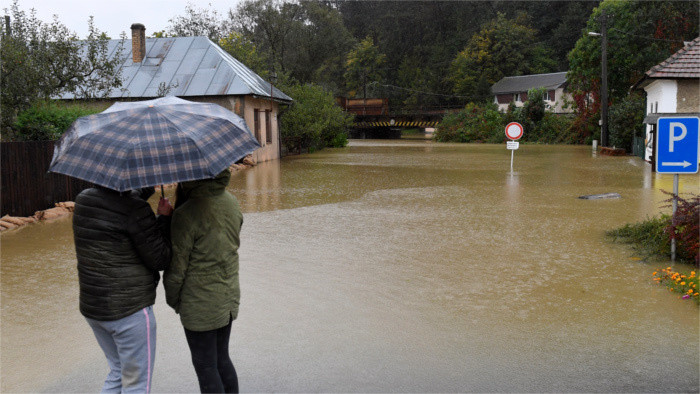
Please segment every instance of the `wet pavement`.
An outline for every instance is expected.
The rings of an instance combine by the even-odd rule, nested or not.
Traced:
[[[672,190],[672,176],[653,174],[639,158],[594,156],[589,147],[523,145],[515,152],[514,171],[510,172],[510,152],[500,145],[437,144],[423,141],[352,141],[350,147],[291,157],[236,173],[228,189],[240,199],[244,212],[241,254],[242,305],[232,331],[231,352],[243,392],[697,392],[699,361],[698,307],[682,301],[651,280],[653,270],[670,262],[640,260],[627,246],[608,243],[604,231],[656,215],[667,196],[661,190]],[[98,392],[107,370],[106,362],[77,306],[78,291],[70,217],[2,233],[0,392]],[[180,321],[167,305],[160,287],[155,309],[158,335],[153,392],[198,392],[198,387]],[[700,189],[696,176],[681,176],[681,192]],[[620,199],[582,200],[577,196],[617,192]]]

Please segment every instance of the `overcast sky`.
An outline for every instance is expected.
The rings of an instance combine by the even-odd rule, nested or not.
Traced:
[[[119,38],[120,32],[125,31],[129,37],[131,23],[143,23],[146,28],[146,35],[151,36],[154,32],[165,30],[171,18],[185,15],[185,9],[188,3],[194,4],[196,9],[207,8],[210,3],[212,8],[216,9],[220,16],[226,16],[229,8],[235,8],[238,0],[201,0],[197,1],[187,0],[19,0],[19,8],[28,13],[30,9],[34,8],[39,19],[45,22],[51,22],[54,14],[58,16],[59,21],[82,38],[86,38],[88,31],[88,20],[90,16],[94,16],[95,28],[105,32],[112,38]],[[10,8],[13,0],[0,0],[0,8],[5,16],[4,10]]]

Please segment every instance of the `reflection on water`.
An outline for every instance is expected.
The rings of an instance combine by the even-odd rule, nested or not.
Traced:
[[[657,214],[667,196],[660,190],[672,190],[672,176],[651,174],[647,165],[635,158],[594,156],[589,147],[522,145],[515,153],[514,171],[510,172],[510,152],[500,145],[459,145],[414,141],[353,141],[350,147],[291,157],[236,173],[228,189],[240,199],[245,215],[241,253],[242,306],[232,337],[232,350],[244,391],[354,392],[653,391],[698,391],[698,307],[678,299],[650,281],[652,269],[667,262],[639,262],[626,246],[606,243],[604,231]],[[76,383],[62,384],[59,377],[72,372],[83,351],[96,347],[77,311],[77,290],[69,221],[32,226],[2,236],[2,391],[33,390],[80,391]],[[181,379],[194,377],[185,352],[162,360],[154,378],[154,391],[186,391]],[[59,372],[42,378],[35,369],[35,357],[48,349],[54,355],[43,362],[49,367],[64,358]],[[159,339],[178,320],[163,307],[159,321]],[[579,195],[619,192],[621,200],[580,200]],[[681,191],[698,191],[698,177],[682,176]],[[159,347],[161,354],[173,354],[176,344]]]

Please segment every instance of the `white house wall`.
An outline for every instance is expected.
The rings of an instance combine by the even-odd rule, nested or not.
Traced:
[[[678,88],[675,80],[656,80],[647,86],[645,89],[647,93],[647,114],[654,113],[673,113],[677,112],[677,96]]]
[[[564,88],[556,88],[555,91],[555,101],[544,100],[548,106],[547,110],[551,112],[560,114],[565,113],[573,113],[573,108],[565,108],[566,102],[568,101],[572,101],[572,97],[571,94],[564,92]],[[498,106],[498,110],[502,112],[506,112],[508,108],[509,104],[499,104],[497,96],[495,96],[494,101]],[[524,106],[524,102],[519,100],[515,101],[515,105],[518,109]]]
[[[677,98],[678,88],[675,80],[655,80],[644,88],[647,95],[646,114],[659,113],[675,113],[677,109]],[[645,155],[644,159],[651,162],[653,151],[654,143],[652,131],[654,126],[650,124],[646,124],[645,149]]]
[[[573,108],[564,108],[567,102],[567,101],[572,102],[573,100],[571,94],[565,93],[563,88],[555,89],[555,101],[553,107],[553,113],[573,113]]]

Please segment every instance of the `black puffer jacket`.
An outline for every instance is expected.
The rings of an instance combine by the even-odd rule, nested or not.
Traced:
[[[170,216],[160,216],[157,220],[150,206],[140,194],[134,191],[121,193],[103,188],[92,188],[83,191],[76,197],[73,226],[80,287],[80,311],[85,317],[103,321],[117,320],[130,315],[143,308],[154,304],[157,284],[160,278],[158,271],[164,270],[171,260],[171,250],[169,238]]]

